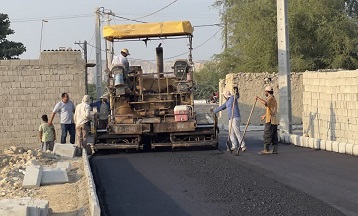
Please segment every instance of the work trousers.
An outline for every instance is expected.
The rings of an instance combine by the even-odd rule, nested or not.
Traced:
[[[73,123],[69,124],[61,124],[61,142],[62,144],[66,143],[66,139],[67,133],[68,131],[70,135],[70,143],[73,144],[75,143],[75,124]]]
[[[264,141],[264,149],[267,151],[269,151],[269,145],[272,144],[273,146],[273,152],[277,152],[278,150],[278,142],[277,129],[277,125],[274,125],[270,123],[265,123],[264,132],[264,137],[263,135]]]
[[[41,142],[41,149],[44,153],[45,152],[48,150],[53,151],[54,143],[54,141],[48,141],[46,142]]]
[[[232,148],[237,148],[242,139],[242,137],[240,129],[241,119],[240,117],[235,117],[237,118],[230,119],[229,122],[229,127],[231,126],[231,132],[229,128],[230,138],[232,144]],[[242,141],[241,148],[245,147],[246,145],[244,141]],[[232,126],[231,124],[231,120],[232,122]]]
[[[106,128],[108,124],[108,119],[104,119],[104,120],[99,119],[98,124],[98,129],[106,129]]]
[[[82,151],[82,149],[87,147],[87,138],[89,130],[89,126],[88,123],[84,123],[86,124],[77,125],[76,128],[77,142],[77,146],[76,155],[79,156],[81,155]]]

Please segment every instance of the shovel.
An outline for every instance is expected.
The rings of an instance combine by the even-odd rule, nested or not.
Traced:
[[[252,114],[257,102],[257,99],[256,99],[254,104],[251,110],[249,117],[247,121],[247,123],[244,130],[241,141],[240,142],[237,150],[236,155],[240,155],[239,154],[241,147],[241,145],[244,139],[248,126],[249,125]]]

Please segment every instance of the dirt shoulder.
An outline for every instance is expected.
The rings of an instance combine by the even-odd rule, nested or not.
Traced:
[[[82,158],[65,159],[51,154],[50,152],[44,153],[34,149],[27,150],[17,147],[18,148],[12,147],[13,148],[6,149],[0,152],[0,199],[14,199],[24,197],[30,197],[37,198],[49,201],[50,215],[73,216],[85,216],[90,215],[88,205],[87,184],[84,174]],[[69,179],[69,183],[41,186],[37,188],[22,188],[22,183],[27,165],[37,163],[45,167],[56,167],[57,162],[61,162],[64,161],[69,161],[71,165],[71,169],[67,172]]]

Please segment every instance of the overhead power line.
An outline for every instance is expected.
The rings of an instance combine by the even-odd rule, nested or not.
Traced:
[[[122,19],[129,21],[131,21],[141,23],[147,23],[147,22],[134,19],[126,18],[127,17],[118,16],[114,14],[111,14],[112,16]]]
[[[117,18],[129,21],[131,21],[139,23],[147,23],[149,22],[138,20],[148,16],[153,15],[153,14],[158,12],[169,6],[179,0],[175,0],[166,6],[157,11],[142,17],[133,19],[121,16],[115,15],[115,13],[108,14],[110,15]],[[209,27],[218,26],[220,27],[224,25],[221,23],[214,23],[212,24],[208,24],[196,25],[192,26],[195,28],[196,27],[200,28],[201,27]],[[117,19],[112,19],[115,20]]]
[[[194,28],[211,27],[221,27],[224,25],[221,23],[215,23],[213,24],[207,24],[197,25],[193,25]],[[122,16],[112,15],[113,16],[121,19],[135,22],[140,23],[147,23],[149,22],[141,21],[136,19],[132,19],[128,18]],[[112,19],[115,20],[117,19]]]
[[[195,25],[192,27],[206,27],[219,26],[220,27],[224,24],[220,23],[216,23],[212,24],[207,24],[199,25]]]
[[[165,6],[154,12],[144,16],[137,18],[135,19],[141,19],[147,17],[148,17],[157,13],[163,10],[173,4],[179,0],[174,0],[174,1]]]
[[[94,32],[91,39],[90,40],[87,44],[88,46],[90,42],[91,43],[92,43],[92,39],[93,41],[95,34],[95,30]],[[92,54],[93,48],[92,46],[91,48],[89,56],[89,60],[90,59]]]
[[[94,49],[101,50],[103,52],[108,52],[106,50],[100,49],[94,45],[93,45],[89,43],[86,45],[88,45],[94,48]]]
[[[217,35],[222,29],[221,27],[219,30],[215,32],[212,36],[199,45],[193,48],[193,50],[197,49],[205,44]],[[178,57],[188,53],[190,52],[188,51],[177,55],[166,58],[163,59],[166,60]]]
[[[222,29],[221,27],[220,29],[213,34],[213,35],[203,42],[197,46],[192,49],[195,50],[199,48],[204,45],[218,34]],[[164,58],[164,60],[172,59],[186,54],[190,52],[189,51],[185,51],[187,52],[184,52],[180,54],[175,55],[170,57]],[[138,59],[134,59],[133,57],[133,60],[151,61],[156,61],[154,60]],[[99,48],[98,48],[95,46],[89,43],[88,44],[88,45],[94,48],[99,50]],[[106,50],[100,49],[102,52],[107,52]]]
[[[215,32],[212,36],[202,43],[194,48],[193,47],[194,50],[202,46],[208,42],[210,40],[216,36],[222,29],[221,27],[219,30]]]
[[[37,18],[32,18],[16,19],[12,19],[11,21],[12,23],[23,22],[30,22],[46,20],[55,20],[70,19],[83,18],[87,17],[91,17],[94,15],[92,14],[84,14],[80,15],[76,15],[60,16],[49,17]]]

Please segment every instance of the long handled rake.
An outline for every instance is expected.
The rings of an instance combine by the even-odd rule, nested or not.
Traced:
[[[254,104],[252,108],[246,125],[243,133],[242,138],[237,149],[236,155],[240,155],[239,154],[241,147],[243,141],[247,130],[248,126],[250,122],[251,117],[257,102],[257,99],[256,99]]]

